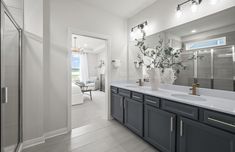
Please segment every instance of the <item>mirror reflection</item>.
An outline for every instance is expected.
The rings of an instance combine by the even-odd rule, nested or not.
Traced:
[[[201,88],[206,88],[224,90],[235,91],[235,53],[234,49],[235,41],[235,20],[234,16],[235,12],[235,7],[231,8],[204,18],[187,23],[162,32],[151,35],[146,37],[145,44],[148,48],[155,47],[157,43],[162,40],[164,45],[168,45],[175,50],[182,49],[182,53],[180,54],[180,58],[185,68],[179,72],[176,72],[175,71],[176,80],[172,83],[176,85],[190,86],[194,83],[199,83]],[[129,61],[134,62],[138,57],[138,48],[135,47],[136,42],[132,41],[134,42],[130,42],[130,55]],[[135,62],[134,66],[136,69],[140,69]],[[143,74],[141,70],[137,70],[137,75],[139,71]],[[173,70],[177,71],[178,69],[173,68]],[[132,76],[131,72],[129,76]]]

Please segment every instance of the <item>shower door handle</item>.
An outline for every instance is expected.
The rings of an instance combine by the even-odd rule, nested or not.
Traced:
[[[1,96],[2,94],[1,101],[3,104],[8,103],[8,88],[7,87],[3,87],[1,90]]]

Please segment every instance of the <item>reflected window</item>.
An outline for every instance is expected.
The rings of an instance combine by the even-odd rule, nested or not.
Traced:
[[[186,43],[186,50],[202,49],[206,48],[215,47],[226,45],[226,37],[219,37],[221,38],[212,39],[201,41],[199,41],[191,43]]]

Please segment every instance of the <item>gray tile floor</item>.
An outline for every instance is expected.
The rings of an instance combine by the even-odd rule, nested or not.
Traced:
[[[23,152],[158,152],[155,149],[140,138],[114,120],[111,121],[101,120],[94,123],[75,129],[73,129],[71,133],[46,140],[45,144],[38,145],[24,150]]]
[[[118,123],[117,121],[113,120],[110,121],[103,119],[103,113],[102,111],[104,106],[103,103],[102,95],[98,92],[94,93],[94,101],[86,101],[86,98],[84,104],[80,106],[74,106],[72,112],[73,129],[71,133],[70,133],[49,139],[43,144],[32,147],[24,150],[23,152],[158,152],[157,150],[127,129],[127,128]]]
[[[85,125],[87,125],[97,120],[104,119],[105,117],[104,113],[105,111],[105,93],[100,91],[92,91],[93,100],[91,102],[89,95],[84,94],[84,103],[80,105],[78,105],[72,106],[72,128],[76,128],[81,127]]]

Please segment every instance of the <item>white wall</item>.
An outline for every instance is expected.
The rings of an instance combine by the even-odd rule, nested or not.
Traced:
[[[23,42],[24,40],[23,49],[23,133],[24,143],[27,147],[29,143],[30,145],[30,140],[44,136],[43,119],[44,110],[43,105],[43,0],[24,0],[24,33],[23,38],[24,36]]]
[[[235,1],[233,0],[221,0],[217,5],[213,5],[209,4],[209,0],[203,0],[203,1],[199,7],[197,13],[192,13],[190,9],[190,6],[186,6],[182,7],[183,15],[179,18],[176,17],[176,7],[178,3],[183,2],[180,0],[157,0],[155,3],[148,7],[143,10],[134,16],[128,19],[128,37],[131,30],[130,29],[136,25],[137,25],[145,21],[148,21],[148,29],[146,32],[147,35],[151,35],[182,24],[201,18],[215,13],[231,7],[235,5]],[[132,80],[140,78],[142,76],[141,72],[142,73],[141,69],[135,69],[133,61],[137,59],[137,54],[138,50],[135,46],[134,42],[129,42],[128,57],[128,79]]]
[[[50,0],[50,9],[49,13],[50,21],[48,24],[50,28],[50,42],[49,57],[45,63],[48,63],[49,70],[45,72],[49,73],[48,88],[48,95],[45,100],[47,107],[46,115],[45,120],[45,132],[49,132],[62,129],[67,127],[67,103],[68,95],[67,91],[68,81],[68,73],[67,60],[68,50],[67,46],[68,42],[68,28],[71,27],[79,30],[102,34],[110,36],[112,41],[111,44],[111,50],[112,58],[119,59],[122,61],[122,65],[119,69],[115,70],[113,68],[111,77],[113,81],[114,80],[127,79],[127,67],[126,63],[127,57],[127,45],[126,30],[127,24],[125,20],[121,18],[112,15],[103,11],[92,6],[87,5],[79,1],[75,0]]]

